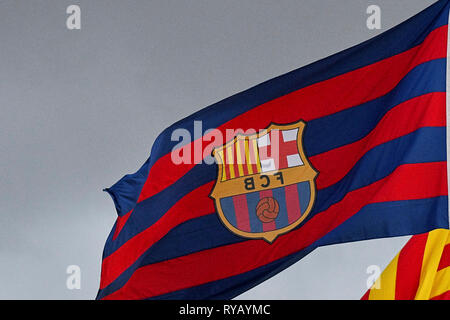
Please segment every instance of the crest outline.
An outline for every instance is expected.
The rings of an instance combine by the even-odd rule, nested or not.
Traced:
[[[231,232],[241,237],[249,239],[263,239],[269,243],[273,243],[278,236],[288,233],[302,223],[310,213],[314,205],[316,198],[316,179],[318,175],[318,171],[313,167],[306,155],[303,146],[304,130],[307,124],[302,120],[288,124],[271,123],[268,127],[255,133],[248,134],[238,133],[229,141],[220,146],[214,148],[212,154],[218,167],[216,180],[209,197],[214,200],[214,205],[220,221]],[[269,231],[255,232],[251,232],[240,230],[229,221],[226,217],[221,203],[221,199],[232,196],[240,195],[289,186],[297,184],[303,182],[309,182],[309,192],[310,196],[307,207],[297,220],[281,228]],[[297,149],[302,161],[302,165],[291,168],[278,169],[264,172],[258,172],[239,177],[236,177],[223,181],[225,161],[221,157],[226,148],[235,146],[240,140],[251,139],[258,139],[266,135],[271,134],[271,130],[292,130],[297,128]],[[253,177],[254,178],[261,176],[273,176],[279,172],[284,172],[285,181],[281,184],[274,187],[257,187],[253,190],[245,190],[241,187],[237,187],[246,179]]]

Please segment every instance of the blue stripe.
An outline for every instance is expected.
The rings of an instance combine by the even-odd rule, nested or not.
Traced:
[[[441,197],[429,198],[424,199],[377,203],[373,204],[367,206],[358,213],[347,220],[342,224],[319,240],[317,244],[326,245],[357,241],[365,239],[374,239],[382,237],[386,235],[387,237],[401,235],[410,235],[423,233],[435,228],[449,228],[448,213],[448,196],[441,196]],[[373,223],[377,221],[385,221],[389,223]]]
[[[327,210],[330,206],[340,201],[349,192],[364,187],[389,175],[401,164],[407,164],[446,161],[446,127],[434,127],[430,128],[426,127],[404,136],[400,138],[378,146],[365,154],[342,180],[331,186],[318,192],[313,212],[319,212]]]
[[[255,233],[263,231],[263,227],[262,223],[258,218],[256,215],[256,209],[257,205],[260,200],[260,197],[259,192],[253,192],[255,193],[250,193],[246,195],[250,222],[251,232]]]
[[[305,143],[304,148],[309,157],[313,156],[344,145],[360,140],[373,130],[386,113],[394,107],[411,99],[427,94],[435,92],[446,92],[446,59],[438,59],[419,65],[409,72],[392,91],[381,97],[354,108],[350,108],[340,112],[307,122],[304,139]]]
[[[315,206],[305,221],[307,221],[316,214],[325,210],[333,204],[338,202],[349,192],[364,187],[389,175],[401,164],[445,161],[446,157],[445,127],[439,128],[423,128],[413,133],[377,147],[368,152],[355,166],[345,178],[333,186],[318,192]],[[211,248],[243,241],[243,239],[234,235],[223,226],[216,214],[190,220],[175,228],[165,237],[155,244],[126,272],[119,277],[118,282],[125,281],[129,277],[136,267],[165,260]],[[117,289],[115,281],[111,286],[105,289],[107,293]],[[383,221],[382,225],[389,224],[389,219],[376,221]],[[408,149],[412,144],[414,149]],[[374,170],[367,170],[369,169],[378,168]]]
[[[309,152],[326,151],[324,143],[329,143],[335,145],[354,142],[361,138],[363,134],[367,134],[368,130],[360,123],[367,124],[371,131],[378,124],[370,119],[379,120],[386,112],[396,106],[396,103],[406,101],[414,97],[427,93],[445,91],[445,59],[439,59],[419,66],[412,70],[400,85],[405,89],[392,95],[393,102],[383,99],[374,100],[360,106],[352,108],[349,111],[338,113],[346,117],[337,119],[334,115],[326,117],[327,121],[321,119],[308,122],[305,131],[304,145],[307,155],[310,156]],[[161,217],[167,210],[188,193],[201,186],[216,179],[217,173],[216,165],[201,164],[196,166],[176,182],[159,193],[137,204],[127,223],[115,241],[108,242],[105,248],[105,254],[109,255],[133,236],[149,227]],[[341,137],[344,141],[332,142],[335,136]],[[322,131],[328,133],[328,139],[317,132]],[[418,81],[425,74],[430,75],[425,79]],[[342,135],[337,132],[348,132],[348,136]],[[313,136],[311,132],[316,132],[320,137]],[[352,128],[359,128],[363,133],[356,131]],[[434,78],[442,80],[437,82]],[[405,88],[415,88],[413,90]],[[147,212],[152,212],[151,216]]]
[[[186,222],[174,228],[163,238],[151,247],[112,283],[99,292],[98,299],[110,294],[124,285],[138,267],[168,259],[167,253],[174,257],[179,257],[188,254],[228,244],[238,243],[247,240],[230,232],[221,222],[217,214],[213,213]],[[165,254],[166,258],[162,258]]]
[[[135,205],[138,199],[139,194],[147,178],[149,170],[149,158],[136,173],[126,175],[121,179],[113,186],[110,188],[103,189],[112,197],[118,216],[122,216],[129,212]]]
[[[311,187],[310,182],[305,182],[298,184],[297,189],[298,195],[299,193],[301,215],[302,214],[303,215],[308,207],[310,202],[311,192]]]
[[[445,196],[435,198],[379,203],[366,206],[355,216],[329,234],[310,246],[293,254],[246,273],[194,287],[165,294],[152,299],[231,299],[277,274],[299,260],[318,247],[338,243],[371,239],[383,237],[391,237],[425,233],[437,228],[448,228],[448,223],[444,218],[448,212],[448,200]],[[387,221],[383,225],[387,230],[373,225],[373,219]],[[430,212],[438,212],[437,219],[433,218]],[[362,232],[353,233],[355,230],[366,230]]]
[[[119,215],[123,215],[134,208],[145,181],[142,177],[147,177],[149,170],[158,159],[171,151],[176,143],[171,140],[171,133],[178,128],[188,129],[194,137],[193,120],[202,120],[204,129],[215,128],[241,114],[262,104],[305,87],[357,69],[396,55],[422,43],[428,34],[437,28],[447,24],[448,16],[448,1],[441,0],[415,16],[394,28],[372,39],[339,53],[266,82],[214,104],[176,123],[162,132],[158,137],[153,145],[150,157],[136,174],[126,176],[106,191],[113,197]]]
[[[224,214],[229,223],[236,227],[237,227],[236,214],[232,197],[228,197],[220,200],[222,211]]]

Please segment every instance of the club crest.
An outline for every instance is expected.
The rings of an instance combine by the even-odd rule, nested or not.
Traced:
[[[216,210],[222,223],[232,232],[244,238],[264,239],[271,243],[280,235],[289,232],[301,223],[309,214],[313,206],[316,195],[315,179],[318,174],[308,161],[303,150],[302,139],[305,124],[302,120],[294,124],[284,125],[272,124],[266,129],[252,135],[237,134],[233,139],[222,146],[214,149],[213,154],[218,165],[218,174],[216,182],[210,196],[215,202]]]

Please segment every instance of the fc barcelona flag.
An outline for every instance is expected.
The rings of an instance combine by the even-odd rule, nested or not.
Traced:
[[[441,0],[398,26],[370,40],[344,51],[251,88],[201,110],[164,130],[155,141],[149,158],[137,172],[124,177],[106,191],[112,196],[119,216],[104,247],[99,299],[230,299],[280,272],[320,246],[370,239],[427,233],[433,229],[449,229],[447,155],[448,29],[450,0]]]

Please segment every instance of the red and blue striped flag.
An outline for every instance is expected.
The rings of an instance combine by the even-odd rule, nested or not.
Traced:
[[[441,0],[400,25],[368,41],[322,60],[263,83],[208,107],[174,124],[159,135],[146,162],[136,173],[127,175],[106,191],[112,196],[119,216],[104,246],[99,299],[226,299],[233,298],[290,266],[319,246],[370,239],[425,233],[438,228],[449,228],[447,164],[447,76],[449,0]]]

